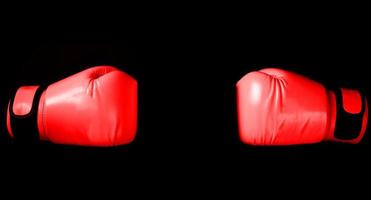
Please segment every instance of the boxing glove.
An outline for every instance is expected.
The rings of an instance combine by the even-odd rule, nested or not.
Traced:
[[[137,126],[137,84],[136,80],[127,74],[113,67],[107,66],[98,66],[86,70],[71,76],[53,84],[45,88],[38,86],[23,86],[18,89],[8,105],[7,116],[7,127],[9,135],[16,140],[23,142],[27,142],[39,140],[45,140],[60,144],[67,144],[89,146],[113,146],[127,144],[134,140]]]
[[[358,91],[343,88],[332,91],[327,90],[323,85],[298,74],[280,69],[269,68],[249,73],[237,82],[237,101],[239,133],[240,139],[243,143],[255,145],[286,145],[316,143],[327,140],[350,143],[354,144],[360,142],[365,133],[368,117],[368,113],[367,100]]]

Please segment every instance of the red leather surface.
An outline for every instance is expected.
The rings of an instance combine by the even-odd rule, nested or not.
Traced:
[[[284,70],[271,68],[249,73],[242,78],[237,84],[237,99],[239,130],[240,138],[244,143],[256,145],[285,145],[314,143],[322,141],[331,129],[331,121],[334,121],[333,117],[329,111],[330,105],[328,95],[326,90],[322,85],[303,76]]]
[[[51,141],[55,143],[94,146],[111,146],[127,144],[133,141],[135,137],[137,126],[137,84],[136,80],[127,74],[113,67],[107,66],[100,66],[91,68],[76,74],[50,85],[42,94],[38,108],[37,118],[39,134],[41,139]],[[17,93],[14,106],[16,113],[21,114],[27,113],[32,102],[30,102],[31,90],[33,88],[21,87]],[[10,135],[12,135],[9,119],[9,113],[8,111],[7,123]]]

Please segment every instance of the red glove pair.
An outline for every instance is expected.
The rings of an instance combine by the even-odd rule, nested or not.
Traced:
[[[51,85],[45,88],[38,86],[24,86],[19,88],[8,105],[7,116],[7,128],[10,135],[21,142],[28,142],[34,140],[48,140],[55,143],[91,146],[113,146],[127,144],[134,140],[137,126],[137,83],[135,79],[114,67],[100,66],[83,71]],[[327,91],[325,87],[318,83],[294,73],[278,69],[264,69],[259,71],[249,73],[237,83],[238,117],[240,137],[243,143],[258,145],[283,145],[315,143],[325,140],[329,140],[352,143],[358,143],[362,138],[366,130],[368,115],[367,101],[357,90],[341,89],[337,91]]]

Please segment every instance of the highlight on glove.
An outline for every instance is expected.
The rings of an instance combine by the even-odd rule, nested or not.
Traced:
[[[137,124],[137,81],[132,77],[114,67],[108,66],[97,66],[85,70],[48,86],[49,87],[33,86],[23,86],[18,89],[8,104],[7,115],[7,127],[9,135],[17,141],[22,142],[30,142],[40,140],[45,140],[60,144],[67,144],[89,146],[112,146],[128,144],[134,140],[136,134]]]
[[[327,89],[321,84],[298,74],[280,69],[269,68],[248,73],[241,79],[237,82],[237,101],[239,132],[240,140],[244,143],[254,145],[286,145],[316,143],[326,140],[356,144],[360,142],[365,133],[368,119],[368,107],[366,97],[362,96],[360,92],[356,90],[342,88],[332,91]]]

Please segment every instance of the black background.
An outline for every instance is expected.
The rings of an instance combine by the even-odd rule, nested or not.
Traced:
[[[2,50],[1,108],[0,157],[2,171],[12,175],[19,174],[26,177],[31,176],[35,179],[42,177],[60,179],[66,174],[70,182],[81,175],[88,179],[99,177],[107,181],[116,180],[126,183],[129,176],[132,180],[140,177],[146,180],[136,185],[149,184],[155,187],[159,181],[166,181],[166,187],[188,182],[201,187],[211,184],[222,185],[241,181],[254,184],[255,178],[263,177],[263,185],[266,177],[279,176],[278,181],[288,177],[303,180],[311,179],[321,182],[328,179],[358,178],[368,180],[370,173],[370,138],[368,129],[363,141],[357,145],[324,142],[319,144],[279,147],[254,147],[241,144],[238,139],[236,112],[235,84],[246,73],[266,67],[277,67],[297,72],[320,82],[329,87],[343,86],[360,90],[370,98],[369,65],[369,42],[367,29],[361,20],[347,20],[347,17],[334,19],[319,18],[312,22],[311,16],[286,24],[294,16],[290,15],[282,19],[271,17],[256,22],[248,20],[226,20],[219,18],[193,19],[191,23],[184,19],[171,19],[167,16],[150,20],[152,25],[137,23],[132,27],[120,22],[99,26],[93,23],[93,28],[79,27],[85,23],[79,21],[70,29],[30,25],[6,33]],[[56,145],[45,143],[34,145],[17,145],[7,138],[5,126],[5,109],[10,95],[19,85],[51,83],[95,65],[113,65],[135,77],[139,84],[139,105],[138,128],[136,140],[131,145],[111,148],[97,148]],[[353,179],[340,184],[348,187],[360,181]],[[169,20],[164,24],[163,19]]]

